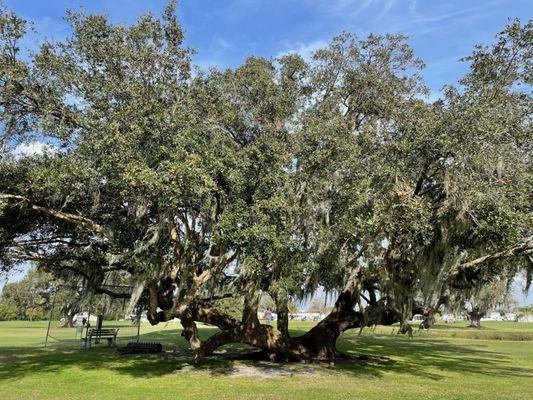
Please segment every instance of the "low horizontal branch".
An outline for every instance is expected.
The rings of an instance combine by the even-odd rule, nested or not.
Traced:
[[[23,204],[26,207],[30,209],[58,219],[72,223],[87,230],[100,234],[108,238],[113,238],[113,233],[109,230],[88,218],[78,215],[55,210],[37,205],[27,198],[23,196],[6,194],[0,194],[0,201],[16,201]]]

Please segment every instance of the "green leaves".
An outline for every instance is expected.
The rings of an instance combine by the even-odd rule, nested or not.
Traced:
[[[73,34],[62,43],[44,43],[35,56],[21,62],[18,46],[27,22],[2,10],[0,14],[0,143],[5,149],[30,137],[49,140],[58,150],[49,155],[15,158],[3,152],[0,161],[0,192],[29,198],[32,202],[0,204],[2,263],[6,264],[29,260],[58,272],[71,269],[96,287],[117,271],[160,289],[158,307],[166,310],[182,301],[196,301],[198,296],[237,290],[251,280],[258,289],[300,298],[322,286],[330,291],[354,288],[380,294],[403,319],[415,298],[439,298],[452,286],[448,278],[465,260],[504,248],[531,234],[530,94],[517,85],[529,85],[531,24],[510,23],[492,48],[478,47],[470,58],[471,70],[457,87],[447,87],[442,101],[430,105],[422,99],[427,91],[419,73],[423,66],[402,35],[371,35],[362,41],[347,32],[336,37],[307,62],[295,54],[272,60],[252,56],[236,69],[191,75],[191,50],[183,46],[183,31],[176,17],[176,3],[171,1],[160,17],[147,13],[130,26],[112,24],[105,16],[68,12]],[[477,270],[470,282],[483,282],[501,272],[492,268]],[[98,230],[83,229],[56,217],[59,211]],[[21,247],[20,239],[32,239]]]

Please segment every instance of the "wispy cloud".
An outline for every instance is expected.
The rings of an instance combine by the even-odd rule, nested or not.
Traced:
[[[362,13],[374,3],[381,1],[379,0],[333,0],[326,2],[319,2],[312,0],[310,0],[310,6],[320,8],[322,12],[335,15],[336,16],[341,16],[350,18],[354,18],[358,16]]]
[[[380,12],[375,19],[375,21],[378,21],[382,19],[391,9],[394,6],[395,0],[385,0],[385,3],[383,4]]]
[[[314,52],[318,50],[327,46],[327,42],[323,40],[315,40],[307,44],[302,42],[291,43],[288,41],[283,41],[283,47],[286,48],[275,56],[280,57],[289,54],[297,53],[301,55],[305,60],[310,60]]]
[[[218,49],[225,50],[231,49],[233,46],[230,42],[225,39],[221,37],[216,37],[214,41],[214,47],[215,45]]]
[[[445,13],[438,13],[429,15],[421,16],[412,20],[413,23],[430,23],[441,22],[450,19],[467,16],[477,13],[479,11],[485,11],[496,12],[488,9],[485,4],[467,9]]]

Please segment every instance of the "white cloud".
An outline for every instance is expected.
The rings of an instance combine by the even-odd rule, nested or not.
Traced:
[[[227,50],[233,47],[233,45],[222,37],[218,37],[214,40],[214,44],[218,49],[223,50]]]
[[[320,40],[316,40],[306,44],[302,42],[297,42],[293,44],[287,41],[284,42],[284,46],[286,50],[281,51],[276,57],[280,57],[286,55],[296,53],[300,54],[305,60],[310,60],[314,52],[327,46],[327,42]]]
[[[377,0],[366,0],[362,1],[358,0],[333,0],[327,4],[330,11],[336,13],[350,11],[353,13],[357,13],[361,12]]]
[[[47,143],[37,141],[33,141],[28,143],[23,143],[17,146],[12,152],[12,153],[15,158],[19,158],[28,157],[46,154],[53,154],[57,152],[57,149],[51,145]]]
[[[379,21],[381,19],[388,13],[393,6],[395,2],[395,0],[385,0],[384,4],[382,6],[381,11],[377,17],[376,16],[375,21]]]
[[[379,18],[380,18],[387,13],[394,4],[396,0],[334,0],[327,2],[312,2],[310,5],[320,7],[320,11],[336,16],[345,18],[354,19],[358,17],[368,9],[371,8],[375,11],[380,9]]]

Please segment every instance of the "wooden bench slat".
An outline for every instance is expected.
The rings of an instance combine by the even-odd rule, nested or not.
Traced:
[[[98,329],[91,328],[90,331],[98,332],[98,331],[102,332],[107,331],[113,332],[118,331],[118,328],[114,329],[116,328],[107,328],[98,330]]]
[[[116,345],[116,339],[119,329],[117,328],[105,328],[101,329],[91,328],[88,332],[87,337],[82,339],[85,341],[85,346],[86,348],[88,343],[90,349],[92,342],[94,338],[97,342],[101,339],[108,339],[108,345]]]

